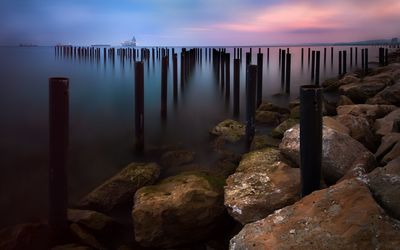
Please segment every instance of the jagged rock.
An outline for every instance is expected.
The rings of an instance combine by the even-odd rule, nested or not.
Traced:
[[[0,230],[0,249],[5,250],[13,250],[44,249],[48,249],[49,243],[49,237],[50,230],[48,225],[43,223],[29,223],[25,224],[20,224],[4,228]]]
[[[267,101],[263,101],[260,105],[257,110],[260,111],[268,111],[277,112],[281,114],[289,114],[290,112],[290,110],[286,108],[275,105]]]
[[[375,132],[376,134],[380,136],[384,136],[392,132],[400,132],[400,131],[393,131],[393,126],[395,121],[400,121],[400,108],[393,111],[384,117],[380,119],[377,119],[374,124]]]
[[[372,158],[374,157],[363,145],[348,135],[336,131],[323,125],[323,136],[322,145],[323,149],[322,160],[322,173],[324,178],[327,183],[334,183],[342,177],[351,167],[360,155],[367,154]],[[284,154],[299,165],[300,165],[300,128],[298,124],[285,132],[284,137],[279,147],[282,153]],[[368,169],[367,172],[371,171],[373,169]]]
[[[400,106],[400,82],[397,82],[397,83],[393,85],[386,88],[385,89],[378,93],[373,97],[369,99],[368,99],[367,103],[370,104],[390,104],[398,106]]]
[[[250,151],[252,151],[260,149],[267,147],[279,147],[280,140],[277,139],[269,136],[267,135],[255,135],[253,139],[250,147]]]
[[[160,174],[160,167],[155,163],[131,163],[117,174],[106,181],[83,198],[78,205],[81,208],[91,209],[107,213],[118,207],[120,207],[129,204],[133,201],[133,196],[140,187],[153,184],[158,178]]]
[[[230,250],[249,249],[302,249],[306,250],[323,249],[342,249],[346,250],[361,249],[397,249],[400,244],[400,223],[388,217],[380,207],[375,202],[366,186],[356,179],[343,181],[327,189],[314,192],[296,203],[279,210],[262,220],[246,225],[230,242]]]
[[[199,172],[187,172],[179,175],[167,178],[156,185],[144,187],[138,190],[135,195],[135,200],[132,215],[135,233],[135,240],[144,246],[161,247],[166,248],[202,240],[209,236],[221,215],[224,213],[223,196],[224,179]]]
[[[300,120],[296,119],[290,118],[284,121],[276,127],[271,131],[271,135],[272,137],[281,139],[283,136],[285,131],[289,129],[300,122],[298,121]]]
[[[234,120],[228,119],[221,122],[216,126],[208,132],[213,135],[219,136],[225,140],[233,143],[238,141],[245,136],[245,125],[241,124],[241,123]]]
[[[381,161],[380,162],[384,164],[385,164],[392,160],[396,158],[400,155],[400,133],[390,133],[381,138],[382,139],[381,144],[377,150],[375,154],[376,159]]]
[[[111,231],[115,225],[116,223],[113,218],[110,217],[104,214],[100,213],[96,211],[86,210],[72,209],[68,209],[68,219],[70,222],[85,226],[87,228],[104,234]]]
[[[300,199],[300,170],[297,168],[293,168],[281,161],[282,157],[278,149],[266,148],[261,150],[248,153],[244,156],[235,174],[228,177],[226,186],[224,187],[225,191],[225,205],[233,218],[243,224],[255,221],[263,218],[275,210],[291,204]]]
[[[388,214],[393,216],[395,218],[400,220],[400,199],[399,201],[400,193],[400,157],[397,158],[389,162],[385,167],[381,167],[377,168],[367,175],[366,182],[371,190],[375,198],[380,205],[386,210]]]
[[[259,110],[261,111],[256,111],[255,120],[258,124],[259,123],[266,125],[277,125],[287,118],[287,115],[282,114],[274,111],[265,111]]]
[[[348,105],[338,106],[337,109],[337,114],[340,115],[346,115],[346,114],[363,117],[371,121],[381,118],[385,116],[396,109],[396,106],[392,105],[380,105],[360,104],[356,104],[354,105]]]
[[[339,88],[340,93],[344,94],[345,95],[350,98],[353,102],[358,103],[363,103],[369,98],[373,97],[387,86],[386,82],[380,81],[364,81],[362,82],[353,83],[345,85],[344,85]]]
[[[103,250],[101,249],[108,249],[100,243],[97,238],[93,235],[86,229],[79,225],[75,223],[72,223],[70,226],[70,231],[83,243],[95,249]]]
[[[360,82],[360,78],[357,77],[359,76],[353,73],[347,73],[342,79],[332,78],[324,81],[321,86],[323,87],[325,91],[332,91],[337,90],[340,86],[349,84],[353,83],[357,83]]]
[[[335,130],[338,132],[343,133],[349,135],[350,133],[350,129],[344,125],[333,118],[328,116],[324,116],[323,119],[323,125]]]
[[[339,100],[337,104],[337,106],[349,105],[353,105],[354,104],[351,100],[351,99],[346,96],[342,95],[339,98]]]
[[[373,152],[376,150],[377,146],[377,142],[375,137],[371,129],[369,121],[365,118],[361,116],[356,116],[345,114],[347,115],[340,115],[336,117],[336,120],[348,128],[350,132],[349,135],[361,143],[367,148],[371,151]]]
[[[171,151],[164,153],[161,157],[161,158],[160,162],[163,167],[174,167],[182,165],[191,163],[194,160],[195,156],[195,152],[191,151],[183,150],[174,150],[176,151]]]
[[[348,179],[355,178],[363,178],[367,172],[367,170],[371,170],[376,168],[377,164],[375,159],[370,157],[370,152],[366,152],[362,154],[353,162],[351,167],[346,173],[338,182]]]

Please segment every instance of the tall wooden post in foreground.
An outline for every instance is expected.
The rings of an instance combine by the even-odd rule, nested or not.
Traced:
[[[137,151],[143,151],[144,147],[144,66],[142,61],[135,63],[135,135],[136,139],[135,143],[135,147]]]
[[[69,79],[67,78],[55,77],[57,78],[49,78],[49,223],[51,230],[51,241],[54,242],[61,240],[65,236],[68,227],[67,222],[68,191],[67,188],[67,169],[69,134]]]
[[[257,74],[257,65],[250,65],[247,67],[246,86],[246,131],[247,145],[250,146],[252,141],[255,134],[255,120],[256,100],[256,96]]]

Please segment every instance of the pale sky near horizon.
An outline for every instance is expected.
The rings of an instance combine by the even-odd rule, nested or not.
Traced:
[[[51,45],[62,43],[85,45],[97,43],[117,45],[135,35],[139,45],[147,46],[160,45],[172,46],[187,45],[198,46],[205,45],[262,45],[325,42],[341,42],[400,37],[400,0],[338,0],[334,1],[322,0],[188,0],[118,0],[114,1],[96,0],[1,0],[0,5],[0,45],[27,43],[43,45]]]

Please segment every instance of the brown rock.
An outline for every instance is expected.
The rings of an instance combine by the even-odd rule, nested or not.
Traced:
[[[106,215],[95,211],[87,210],[72,209],[68,209],[68,220],[73,223],[78,223],[76,224],[82,225],[89,229],[99,232],[103,232],[104,233],[108,231],[111,231],[113,227],[114,227],[116,222],[115,223],[114,219]]]
[[[289,114],[290,112],[290,110],[286,108],[275,105],[267,101],[263,101],[260,105],[257,110],[260,111],[269,111],[276,112],[282,114]]]
[[[345,85],[344,85],[339,88],[340,93],[350,98],[353,102],[358,103],[363,103],[369,98],[373,97],[387,86],[386,82],[380,81],[364,81],[362,82],[353,83]]]
[[[345,134],[349,135],[350,133],[350,129],[344,125],[333,118],[328,116],[324,116],[323,119],[323,125],[335,130],[336,131]]]
[[[400,120],[400,108],[398,108],[390,113],[384,117],[380,119],[377,119],[374,124],[375,133],[380,136],[384,136],[392,132],[400,132],[400,131],[393,131],[393,128],[394,122]]]
[[[397,83],[393,85],[386,88],[380,92],[378,93],[373,97],[368,100],[367,103],[374,104],[392,104],[398,106],[400,106],[400,81],[397,82]]]
[[[94,235],[93,235],[87,230],[81,226],[75,223],[72,223],[70,226],[70,231],[79,239],[85,244],[96,249],[102,250],[103,249],[108,249],[105,247],[98,241]]]
[[[346,96],[342,95],[339,98],[339,100],[337,104],[337,106],[349,105],[353,105],[354,104],[351,100],[351,99]]]
[[[163,154],[160,161],[162,166],[165,167],[174,167],[182,165],[191,163],[194,160],[195,156],[195,152],[191,151],[183,150],[177,150],[173,151],[170,151]]]
[[[280,140],[269,136],[267,135],[255,135],[253,139],[250,147],[250,151],[258,150],[267,147],[279,147]]]
[[[218,136],[229,142],[236,142],[245,137],[245,125],[241,124],[241,123],[234,120],[228,119],[219,123],[219,124],[209,131],[210,134]]]
[[[266,125],[277,125],[282,122],[286,117],[287,119],[287,115],[283,115],[280,113],[272,111],[256,111],[255,121],[258,123],[260,123]]]
[[[363,145],[348,135],[338,132],[328,127],[323,126],[323,136],[322,145],[323,149],[322,162],[322,173],[324,178],[327,183],[334,183],[342,177],[343,177],[360,155],[367,154],[370,158],[374,157]],[[283,139],[279,147],[282,153],[284,154],[299,165],[300,165],[300,128],[297,124],[296,126],[286,131]],[[371,168],[366,171],[369,172]]]
[[[366,186],[355,179],[343,181],[327,189],[314,192],[293,205],[278,210],[264,219],[247,225],[230,242],[230,249],[298,249],[302,250],[323,249],[397,249],[400,244],[400,233],[399,222],[389,218],[375,202]]]
[[[381,163],[385,164],[387,163],[398,156],[399,152],[399,145],[398,145],[400,141],[400,133],[392,133],[385,135],[382,139],[381,145],[380,145],[375,154],[375,156],[377,160],[381,160]]]
[[[340,115],[346,115],[346,114],[363,117],[371,121],[381,118],[385,116],[396,109],[397,107],[393,105],[380,105],[360,104],[356,104],[354,105],[350,105],[338,106],[337,109],[337,114]]]
[[[224,179],[199,172],[187,172],[179,175],[167,178],[157,185],[144,187],[138,190],[135,195],[135,200],[132,215],[136,241],[144,246],[161,247],[165,248],[195,242],[204,239],[209,236],[221,215],[224,213],[223,196]]]
[[[290,118],[284,121],[276,127],[271,131],[271,136],[275,138],[279,138],[279,139],[283,138],[283,136],[286,130],[290,129],[290,128],[299,123],[299,120],[297,119]]]
[[[155,163],[131,163],[118,173],[95,189],[82,199],[78,206],[81,208],[90,209],[107,213],[114,209],[128,204],[132,204],[133,200],[133,196],[140,187],[153,184],[158,178],[160,173],[160,167]]]

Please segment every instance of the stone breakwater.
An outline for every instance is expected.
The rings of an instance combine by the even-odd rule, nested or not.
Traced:
[[[303,198],[300,197],[299,101],[292,101],[288,107],[279,107],[264,100],[256,112],[256,133],[249,152],[245,152],[245,125],[235,120],[224,120],[209,130],[210,138],[209,152],[211,160],[205,163],[197,160],[197,153],[180,147],[166,148],[156,162],[131,163],[85,196],[68,211],[69,230],[66,234],[66,244],[58,246],[53,249],[298,249],[398,249],[400,242],[400,118],[400,50],[390,54],[391,63],[387,66],[376,68],[367,73],[351,72],[339,78],[326,80],[322,85],[325,92],[336,92],[341,95],[334,101],[324,101],[322,174],[321,183],[323,188]],[[45,249],[49,229],[45,223],[13,225],[0,231],[0,249]]]

